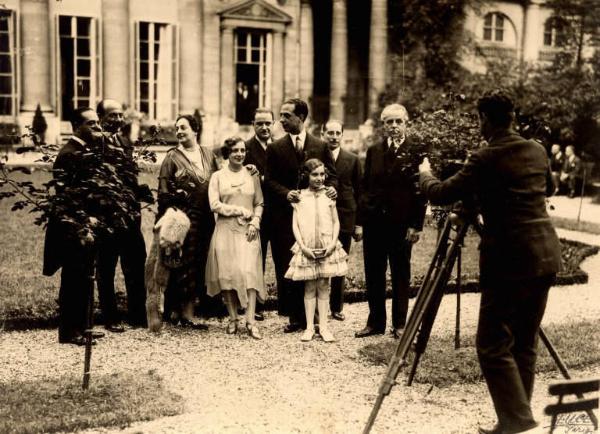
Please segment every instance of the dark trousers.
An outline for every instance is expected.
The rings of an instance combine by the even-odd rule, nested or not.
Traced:
[[[81,249],[73,249],[67,257],[61,271],[61,280],[59,292],[59,327],[58,331],[59,335],[59,341],[67,341],[78,335],[82,334],[86,328],[89,304],[93,296],[94,274],[94,259],[92,255]]]
[[[385,217],[374,221],[370,221],[363,226],[363,251],[368,302],[369,306],[369,314],[367,325],[379,330],[385,329],[386,323],[386,275],[387,265],[389,260],[392,282],[392,324],[395,329],[405,326],[408,308],[410,276],[410,264],[412,244],[406,241],[407,228],[394,223]]]
[[[345,275],[340,277],[335,277],[331,278],[330,305],[330,309],[332,313],[337,312],[343,312],[343,305],[345,285]],[[343,247],[344,251],[349,255],[352,239],[352,233],[344,233],[340,232],[338,238]]]
[[[289,324],[299,324],[306,327],[306,320],[304,310],[304,282],[300,282],[294,281],[284,278],[286,272],[293,254],[290,250],[295,241],[292,231],[292,224],[291,219],[280,219],[286,221],[277,221],[277,227],[272,227],[271,248],[276,274],[278,298],[278,309],[280,314],[289,315]]]
[[[481,290],[482,293],[476,342],[477,351],[482,372],[486,381],[503,432],[511,433],[533,428],[535,424],[530,405],[534,381],[538,330],[545,310],[549,288],[554,280],[554,275],[522,280],[497,280],[487,279]]]
[[[269,243],[271,239],[271,234],[274,229],[271,225],[272,221],[268,213],[263,212],[263,215],[260,228],[261,249],[262,253],[262,260],[263,274],[266,269],[266,261]],[[264,306],[257,298],[256,309],[257,313],[264,311]]]
[[[146,324],[146,293],[144,279],[144,271],[146,256],[146,251],[144,239],[138,223],[128,229],[112,236],[108,236],[102,239],[99,250],[97,267],[98,271],[98,285],[99,299],[103,317],[105,324],[117,324],[121,319],[118,310],[114,283],[117,260],[121,259],[121,267],[124,277],[128,303],[128,322],[133,325],[142,326]]]

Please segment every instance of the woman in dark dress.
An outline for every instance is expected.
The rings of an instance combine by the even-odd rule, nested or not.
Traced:
[[[166,291],[164,317],[174,324],[206,330],[206,325],[193,321],[194,300],[199,297],[201,313],[206,313],[204,303],[207,299],[204,273],[208,249],[215,223],[214,217],[209,205],[208,194],[209,178],[218,168],[216,157],[211,150],[199,145],[198,140],[201,133],[201,124],[191,115],[180,115],[176,121],[176,132],[179,145],[168,152],[160,168],[158,191],[158,220],[170,206],[184,211],[190,220],[191,225],[182,248],[182,257],[179,266],[170,269],[170,274]]]

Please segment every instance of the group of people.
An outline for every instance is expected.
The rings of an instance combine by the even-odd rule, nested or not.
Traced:
[[[481,308],[477,336],[477,353],[498,417],[498,424],[490,430],[481,428],[482,433],[517,433],[536,427],[530,407],[535,367],[537,333],[545,308],[548,291],[559,268],[560,252],[557,236],[545,208],[545,197],[555,191],[549,160],[541,144],[521,137],[512,128],[514,109],[512,101],[501,91],[483,95],[478,104],[481,132],[489,146],[474,153],[457,174],[442,182],[433,177],[427,159],[418,168],[419,175],[408,169],[413,144],[407,132],[408,113],[401,104],[386,105],[381,114],[383,140],[368,148],[363,168],[357,156],[341,148],[343,124],[332,119],[323,126],[321,139],[306,132],[307,102],[295,98],[284,101],[278,116],[286,135],[274,141],[270,133],[275,119],[272,110],[258,107],[252,120],[255,134],[248,142],[236,136],[226,140],[222,148],[223,165],[220,169],[216,155],[198,143],[202,125],[194,116],[180,115],[176,121],[178,146],[168,151],[159,171],[157,233],[170,213],[182,211],[187,219],[185,236],[175,253],[161,251],[160,237],[156,233],[146,269],[146,283],[164,294],[164,318],[180,326],[206,329],[206,324],[194,319],[194,302],[199,299],[200,309],[221,294],[230,316],[225,331],[233,335],[241,328],[240,309],[246,310],[245,326],[250,337],[262,339],[256,320],[262,316],[256,305],[266,298],[264,272],[267,247],[270,243],[275,270],[279,313],[290,317],[284,333],[302,331],[301,341],[311,341],[316,333],[315,318],[318,311],[318,332],[324,341],[336,340],[327,324],[329,310],[333,319],[343,321],[344,278],[351,241],[362,239],[369,314],[365,327],[354,334],[357,338],[386,333],[386,274],[389,261],[392,288],[391,333],[398,338],[407,320],[412,245],[420,239],[427,201],[438,205],[476,197],[484,223],[480,253]],[[84,273],[72,254],[57,265],[62,267],[59,338],[61,342],[81,343],[83,302],[76,297],[76,282]],[[73,122],[74,138],[61,151],[55,165],[90,137],[89,130],[99,130],[113,104],[104,102],[100,119],[92,109],[79,109]],[[126,273],[130,321],[136,325],[143,298]],[[114,271],[114,257],[121,255],[124,273],[132,272],[124,258],[136,244],[132,241],[124,250],[112,247],[104,268]],[[139,222],[132,226],[131,240],[138,238]]]
[[[554,194],[558,194],[564,192],[571,198],[575,197],[578,191],[581,187],[581,182],[583,182],[583,167],[581,159],[576,155],[574,147],[571,145],[566,146],[563,153],[561,146],[557,144],[553,144],[551,148],[551,153],[550,158],[552,175],[555,186],[555,190]]]

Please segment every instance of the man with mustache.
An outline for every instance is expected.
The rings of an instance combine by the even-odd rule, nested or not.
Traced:
[[[341,143],[343,136],[343,125],[341,121],[330,119],[324,126],[322,136],[326,141],[331,152],[335,163],[338,181],[336,205],[340,224],[339,239],[345,252],[349,254],[352,238],[359,242],[362,238],[362,228],[356,225],[356,213],[360,190],[360,184],[362,177],[362,169],[358,156],[341,148]],[[330,307],[332,318],[339,321],[344,321],[345,317],[343,310],[343,301],[345,282],[345,277],[333,277],[331,280]]]
[[[325,142],[307,133],[304,124],[308,116],[308,106],[306,102],[296,97],[285,101],[280,110],[280,123],[287,134],[267,147],[267,159],[265,181],[265,199],[270,209],[272,220],[277,226],[274,230],[271,245],[276,272],[278,293],[282,307],[289,315],[289,323],[284,329],[284,333],[292,333],[306,328],[306,320],[304,312],[304,282],[297,282],[284,278],[292,256],[291,248],[295,241],[292,228],[292,203],[299,201],[300,193],[298,189],[299,171],[305,161],[311,158],[317,158],[324,163],[327,174],[326,185],[328,198],[336,198],[337,175],[332,156]]]
[[[146,311],[145,307],[146,295],[144,280],[144,269],[146,257],[145,243],[141,230],[141,214],[124,230],[103,236],[100,243],[97,267],[98,273],[98,286],[99,298],[105,326],[108,331],[119,333],[125,331],[117,307],[114,282],[116,266],[119,259],[124,277],[128,303],[128,311],[127,320],[130,325],[136,327],[146,327]],[[141,211],[139,197],[142,193],[142,187],[138,185],[136,164],[133,158],[133,146],[127,137],[121,135],[121,129],[124,125],[122,104],[112,99],[104,99],[97,105],[97,113],[102,127],[105,133],[105,146],[110,147],[111,155],[120,160],[118,166],[124,170],[119,175],[128,191],[138,199],[137,204],[137,212]]]

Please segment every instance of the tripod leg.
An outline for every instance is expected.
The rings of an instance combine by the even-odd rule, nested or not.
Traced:
[[[572,379],[568,371],[566,366],[558,354],[556,350],[550,341],[542,328],[540,326],[539,331],[539,335],[544,344],[548,350],[549,354],[553,359],[558,369],[561,373],[565,379]],[[590,420],[595,427],[599,426],[598,425],[598,421],[595,415],[591,410],[587,410],[586,412]],[[575,395],[580,399],[585,397],[580,393]]]
[[[461,279],[462,245],[457,252],[457,261],[456,266],[457,270],[456,285],[456,310],[455,333],[455,349],[460,349],[460,321],[461,299]]]

